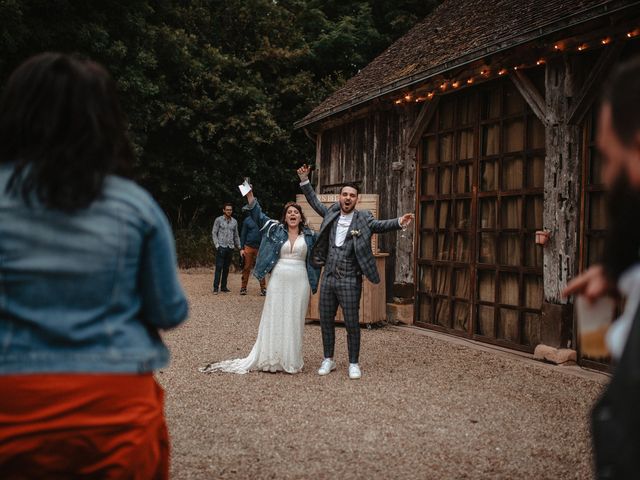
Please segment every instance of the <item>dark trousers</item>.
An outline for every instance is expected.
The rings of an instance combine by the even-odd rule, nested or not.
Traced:
[[[347,335],[349,358],[349,363],[358,363],[360,346],[359,308],[362,289],[362,276],[346,276],[338,278],[332,274],[323,275],[321,287],[319,303],[320,319],[325,359],[334,357],[335,335],[335,316],[339,305],[342,309]]]
[[[244,258],[244,264],[242,274],[241,284],[241,288],[247,288],[248,281],[251,271],[255,265],[258,252],[258,248],[256,248],[245,245],[244,250],[245,253]],[[266,289],[266,282],[264,278],[260,280],[260,285],[261,289]]]
[[[223,247],[219,247],[216,254],[216,265],[214,277],[213,288],[217,290],[220,286],[223,290],[227,288],[227,282],[228,274],[233,252],[233,248]]]

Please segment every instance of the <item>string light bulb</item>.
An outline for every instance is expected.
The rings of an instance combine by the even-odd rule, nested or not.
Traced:
[[[611,38],[610,37],[606,37],[601,40],[601,44],[604,45],[606,45],[610,43],[611,42]]]
[[[466,82],[468,83],[466,84],[472,84],[474,81],[473,77],[469,77]]]
[[[539,65],[544,65],[546,63],[544,59],[540,58],[542,59],[537,60],[536,65],[541,66]]]
[[[410,101],[412,97],[411,96],[410,94],[406,94],[404,97],[406,101]]]
[[[457,80],[453,82],[452,85],[453,88],[458,88],[460,84],[459,81],[458,82]]]
[[[503,68],[499,70],[498,75],[502,76],[503,75],[507,73],[507,70]]]
[[[584,43],[578,46],[578,51],[583,51],[587,49],[588,49],[588,44]]]
[[[433,92],[429,92],[427,95],[428,100],[429,99],[433,98],[434,94]]]
[[[440,86],[441,89],[444,90],[446,89],[447,83],[445,82],[443,82]]]
[[[401,104],[402,102],[402,100],[401,99],[397,99],[396,101],[395,99],[395,104]]]
[[[490,72],[486,69],[482,69],[484,70],[481,70],[480,74],[484,76],[487,76],[489,73]]]

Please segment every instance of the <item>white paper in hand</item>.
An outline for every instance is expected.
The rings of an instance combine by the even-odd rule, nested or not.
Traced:
[[[252,189],[246,179],[242,184],[238,186],[242,196],[246,196]]]

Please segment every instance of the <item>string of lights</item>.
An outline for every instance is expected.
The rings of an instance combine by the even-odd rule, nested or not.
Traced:
[[[492,77],[492,73],[500,77],[506,75],[510,72],[543,65],[547,62],[547,58],[541,57],[531,64],[526,64],[522,63],[508,67],[502,66],[498,68],[490,69],[487,67],[482,67],[476,76],[471,75],[464,78],[455,78],[440,81],[437,87],[425,94],[423,93],[419,95],[414,92],[405,92],[401,97],[394,100],[395,105],[424,102],[433,98],[438,90],[443,92],[449,89],[458,89],[462,84],[471,85],[477,80],[485,80]],[[585,42],[578,42],[560,41],[553,44],[552,52],[557,53],[562,52],[567,53],[572,51],[583,52],[592,48],[607,46],[611,45],[615,39],[611,36],[607,36],[597,41]],[[640,36],[640,27],[625,33],[620,39],[627,40]]]

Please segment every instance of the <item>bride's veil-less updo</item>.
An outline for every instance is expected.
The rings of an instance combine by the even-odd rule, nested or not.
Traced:
[[[300,205],[294,202],[289,202],[284,205],[282,216],[279,223],[286,224],[286,214],[289,208],[293,207],[300,213],[301,219],[299,226],[299,233],[303,233],[303,228],[307,226],[307,222],[304,214]]]

